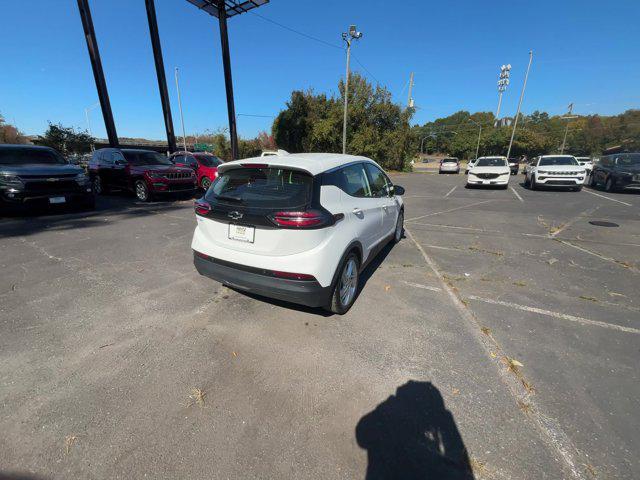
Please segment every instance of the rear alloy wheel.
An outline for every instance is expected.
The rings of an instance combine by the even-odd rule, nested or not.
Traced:
[[[98,195],[103,193],[103,189],[100,177],[96,175],[93,179],[92,182],[92,190],[95,195]]]
[[[135,181],[135,194],[138,200],[145,202],[150,201],[150,195],[148,187],[145,181],[141,180]]]
[[[614,192],[615,190],[615,186],[611,177],[612,176],[609,176],[606,181],[605,186],[605,190],[608,192]]]
[[[359,263],[357,255],[353,252],[348,255],[343,264],[341,269],[331,298],[331,302],[328,309],[333,313],[341,315],[347,312],[351,307],[355,300],[357,292],[359,279]]]
[[[212,182],[211,181],[208,177],[203,177],[201,180],[201,188],[206,192],[209,188]]]
[[[398,217],[394,234],[394,243],[399,243],[403,236],[404,230],[403,224],[404,220],[404,212],[400,210]]]

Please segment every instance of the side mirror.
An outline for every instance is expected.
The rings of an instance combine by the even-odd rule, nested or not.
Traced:
[[[115,165],[126,165],[126,161],[122,159],[116,159],[114,162]]]
[[[394,195],[396,195],[401,196],[405,194],[405,190],[402,186],[396,185],[394,185],[393,190]]]

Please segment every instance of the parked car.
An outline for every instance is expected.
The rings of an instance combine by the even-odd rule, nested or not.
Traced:
[[[446,173],[454,173],[458,174],[460,171],[460,164],[458,159],[454,157],[445,158],[440,161],[439,170],[439,174]]]
[[[140,201],[149,201],[161,194],[181,192],[194,194],[196,187],[197,176],[193,169],[174,165],[168,157],[150,150],[134,149],[103,148],[95,151],[88,167],[93,189],[97,195],[115,189],[133,192]]]
[[[479,159],[475,158],[477,159],[470,159],[467,164],[465,171],[465,175],[467,175],[470,169],[474,166],[475,162]]]
[[[74,203],[89,208],[94,208],[95,200],[89,180],[81,167],[70,164],[54,149],[47,147],[24,145],[0,145],[0,210],[10,206],[29,205],[38,203],[47,205],[70,204]]]
[[[219,158],[212,154],[204,152],[176,152],[170,156],[171,161],[178,166],[191,168],[196,172],[197,178],[197,185],[201,188],[206,191],[218,175],[217,168],[223,162]]]
[[[506,189],[508,184],[511,173],[507,158],[502,156],[489,156],[478,158],[474,164],[470,169],[468,173],[466,187],[481,186],[499,186]]]
[[[375,162],[365,157],[337,154],[308,153],[237,160],[219,165],[219,175],[203,198],[195,202],[197,223],[192,242],[195,266],[200,274],[208,276],[229,286],[261,295],[314,307],[323,307],[339,315],[347,312],[356,299],[360,272],[390,239],[397,242],[402,238],[404,211],[402,199],[403,188],[395,185]]]
[[[595,187],[600,185],[604,185],[605,190],[609,192],[618,190],[631,189],[640,189],[640,153],[619,153],[615,154],[602,156],[599,161],[594,165],[589,182],[590,186]]]
[[[589,176],[593,168],[593,160],[589,157],[576,157],[577,162],[578,161],[579,165],[585,168],[587,176],[588,174]]]
[[[533,159],[526,169],[525,185],[533,190],[542,187],[552,187],[569,188],[577,191],[581,190],[586,176],[586,172],[585,168],[580,166],[575,158],[570,155],[543,155]]]
[[[510,170],[511,175],[517,175],[519,171],[520,165],[519,159],[514,157],[512,157],[508,159],[508,163]]]

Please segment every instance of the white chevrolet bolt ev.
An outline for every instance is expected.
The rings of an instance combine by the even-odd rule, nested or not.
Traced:
[[[486,185],[487,186],[500,186],[507,189],[511,172],[507,158],[502,156],[488,156],[478,158],[474,163],[469,170],[467,178],[467,187]]]
[[[357,295],[359,273],[389,240],[399,242],[403,234],[404,207],[401,197],[405,189],[394,185],[380,167],[369,158],[339,154],[309,153],[271,156],[232,161],[218,166],[219,176],[203,197],[195,202],[197,223],[192,242],[195,266],[199,273],[231,287],[260,295],[313,307],[323,307],[337,314],[343,314],[351,307]]]

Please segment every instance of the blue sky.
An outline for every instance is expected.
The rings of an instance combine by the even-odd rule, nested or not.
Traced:
[[[438,2],[415,0],[392,2],[385,0],[273,0],[255,13],[339,47],[341,33],[353,22],[365,35],[351,50],[367,71],[354,61],[351,67],[387,86],[398,100],[406,103],[408,75],[415,71],[414,99],[418,108],[414,121],[419,124],[461,109],[495,111],[497,100],[496,81],[500,64],[512,63],[511,86],[504,97],[502,114],[514,114],[530,49],[535,53],[523,108],[526,113],[539,109],[554,114],[564,112],[571,101],[575,104],[574,112],[612,114],[640,106],[640,28],[640,2],[635,0],[583,1],[576,0],[488,2],[474,0]],[[0,113],[27,134],[42,133],[50,121],[85,129],[84,108],[98,102],[76,0],[3,1],[0,25],[2,64],[0,71]],[[237,113],[267,117],[238,116],[239,134],[250,137],[271,127],[272,120],[296,88],[332,93],[344,72],[345,52],[293,33],[250,13],[229,20],[231,50]],[[164,139],[164,127],[143,0],[89,0],[119,135]],[[185,0],[155,0],[175,126],[179,133],[179,115],[172,69],[178,65],[187,133],[227,126],[226,107],[217,20],[200,11]],[[106,136],[99,108],[90,112],[93,134]]]

